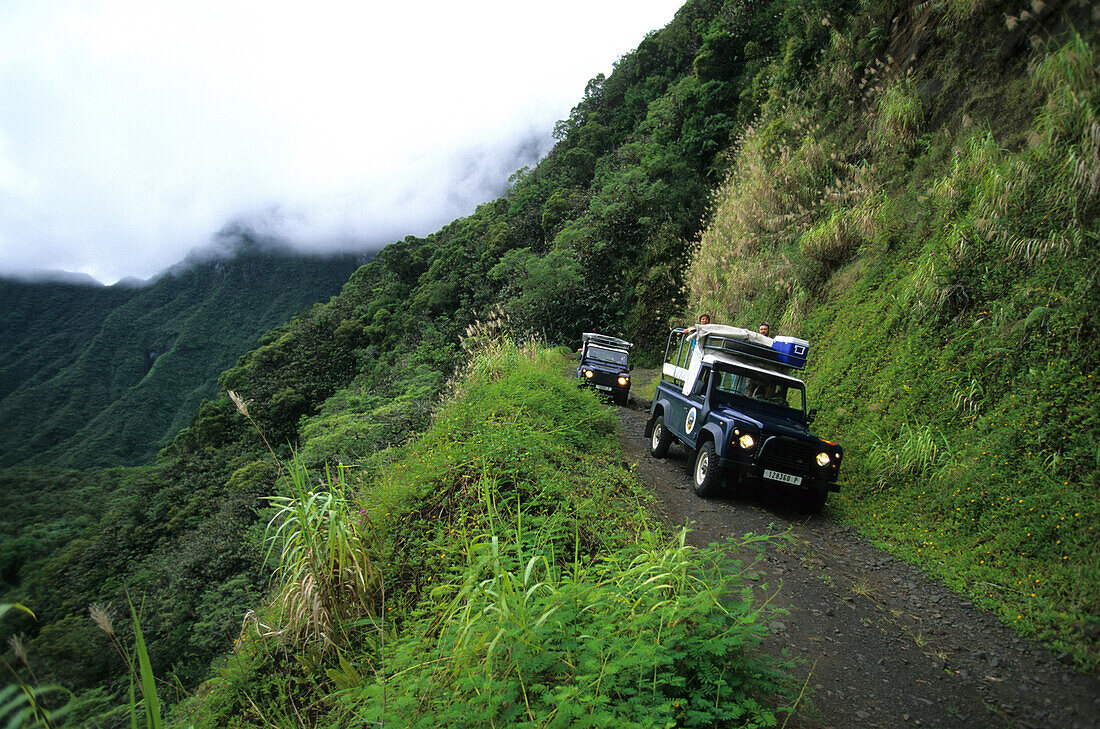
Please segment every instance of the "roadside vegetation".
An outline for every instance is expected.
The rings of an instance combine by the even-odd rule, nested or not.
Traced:
[[[778,323],[778,331],[812,339],[811,398],[821,412],[815,426],[846,446],[845,487],[831,502],[838,513],[889,550],[923,565],[1024,633],[1035,635],[1088,668],[1100,666],[1100,479],[1100,386],[1096,374],[1100,325],[1100,196],[1100,42],[1095,31],[1050,37],[1048,28],[1069,18],[1041,9],[1010,18],[996,32],[1027,37],[1037,50],[995,93],[980,69],[954,82],[972,103],[945,107],[942,96],[954,93],[940,66],[904,58],[896,38],[871,54],[859,52],[858,40],[875,28],[834,31],[816,82],[799,101],[775,98],[738,143],[731,172],[690,273],[691,297],[696,307],[747,323],[766,318]],[[930,3],[918,33],[974,37],[992,22],[947,4]]]
[[[239,722],[348,722],[429,716],[399,698],[422,689],[431,710],[449,718],[468,700],[471,720],[565,722],[545,707],[566,696],[596,712],[629,705],[646,721],[706,723],[722,713],[763,724],[791,702],[785,684],[728,641],[754,641],[754,607],[742,601],[714,603],[715,590],[740,591],[712,569],[718,553],[686,550],[644,520],[636,486],[611,444],[611,420],[575,390],[544,375],[551,354],[490,347],[505,320],[516,338],[575,348],[583,331],[599,331],[635,341],[638,367],[658,363],[669,328],[708,310],[717,322],[752,326],[761,319],[813,343],[809,381],[818,430],[847,449],[842,488],[826,514],[852,522],[886,549],[927,567],[1023,632],[1037,636],[1086,671],[1100,666],[1098,335],[1100,328],[1098,18],[1090,4],[881,0],[689,0],[667,27],[646,37],[608,76],[594,78],[573,112],[556,128],[557,146],[537,167],[517,172],[507,193],[431,235],[396,241],[355,272],[337,295],[273,329],[203,392],[225,392],[201,403],[181,429],[171,391],[157,416],[172,421],[175,435],[147,466],[65,471],[31,467],[0,471],[0,603],[23,605],[0,622],[5,659],[25,685],[64,686],[74,698],[63,720],[74,726],[125,724],[131,674],[88,610],[97,604],[124,645],[135,645],[137,625],[166,709],[203,687],[178,720],[206,725]],[[737,671],[751,663],[765,682],[751,686],[723,673],[721,693],[698,677],[710,660]],[[675,623],[656,593],[625,595],[645,572],[696,621]],[[475,692],[475,677],[518,699],[515,717]],[[122,415],[128,449],[147,431],[150,452],[166,434]],[[19,422],[34,430],[50,400],[28,397]],[[204,342],[231,338],[200,317],[192,323]],[[468,356],[459,341],[482,352],[466,377],[451,378]],[[706,707],[684,703],[685,686],[717,700]],[[566,625],[582,626],[592,640],[575,645]],[[93,449],[97,464],[116,465],[107,446]],[[82,450],[52,462],[83,467]],[[622,663],[603,662],[611,645],[625,652]],[[731,614],[753,631],[725,632]],[[621,639],[603,632],[612,624],[629,627]],[[123,619],[131,597],[140,623]],[[339,525],[337,543],[318,529]]]
[[[605,726],[771,726],[793,705],[793,692],[781,665],[753,650],[766,633],[761,610],[721,548],[694,549],[655,524],[644,491],[622,460],[613,411],[560,376],[565,362],[557,352],[495,341],[474,356],[427,432],[353,467],[311,473],[299,458],[288,464],[280,494],[267,499],[274,509],[266,532],[276,578],[272,601],[247,619],[236,646],[195,698],[177,708],[177,720],[200,727],[256,727],[303,723],[313,726]]]

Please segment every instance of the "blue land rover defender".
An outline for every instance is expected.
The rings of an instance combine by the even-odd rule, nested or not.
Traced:
[[[782,488],[799,497],[801,508],[817,513],[824,507],[827,491],[835,491],[843,452],[840,445],[813,436],[808,427],[816,411],[807,409],[805,384],[792,373],[804,367],[809,343],[795,338],[770,338],[745,329],[719,325],[699,325],[689,330],[677,329],[670,332],[661,379],[656,389],[646,430],[652,456],[665,458],[672,443],[680,442],[688,452],[688,465],[696,494],[704,498],[715,493],[727,480],[735,484]]]
[[[630,377],[629,352],[633,345],[629,342],[615,337],[594,333],[583,333],[582,343],[576,377],[580,385],[594,388],[599,392],[610,396],[616,404],[625,405],[628,401],[630,385]]]

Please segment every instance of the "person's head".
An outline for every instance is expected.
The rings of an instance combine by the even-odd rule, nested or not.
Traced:
[[[765,321],[760,323],[758,327],[758,331],[761,335],[768,336],[770,331],[770,326],[768,322]]]
[[[706,325],[710,325],[711,318],[708,313],[704,313],[699,316],[698,324]]]

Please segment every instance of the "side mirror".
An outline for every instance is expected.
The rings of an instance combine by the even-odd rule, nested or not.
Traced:
[[[806,417],[807,423],[812,423],[816,417],[818,412],[817,408],[811,408],[808,412]]]

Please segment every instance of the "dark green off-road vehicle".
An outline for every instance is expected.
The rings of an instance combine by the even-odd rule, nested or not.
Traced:
[[[594,333],[583,333],[576,378],[581,385],[594,388],[599,392],[611,397],[617,405],[625,405],[629,399],[630,381],[630,373],[629,352],[633,345],[629,342],[615,337]]]
[[[726,482],[780,489],[795,496],[804,510],[819,512],[825,504],[827,492],[836,491],[843,450],[840,445],[818,438],[808,429],[816,411],[807,409],[805,384],[793,374],[805,365],[809,342],[788,337],[772,339],[744,329],[718,325],[700,325],[690,330],[676,329],[670,334],[661,379],[657,386],[646,431],[653,457],[664,458],[675,441],[686,448],[695,492],[704,498],[713,494]]]

